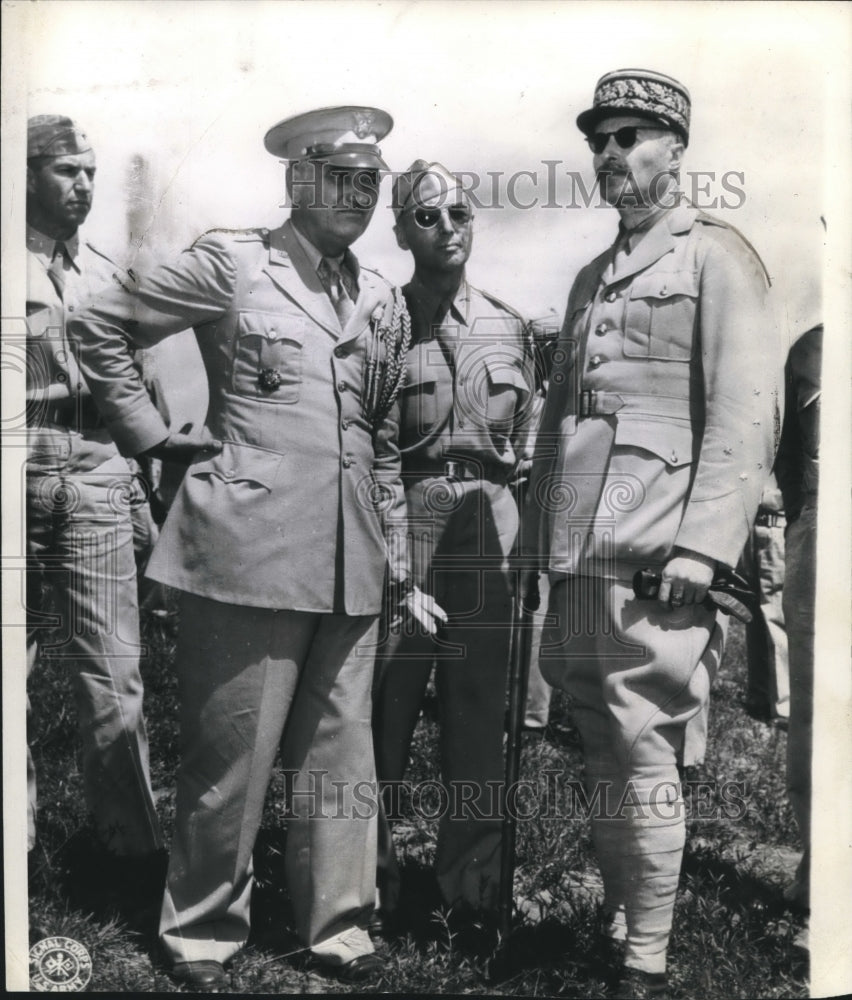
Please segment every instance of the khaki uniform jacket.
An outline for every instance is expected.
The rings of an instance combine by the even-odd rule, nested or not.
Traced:
[[[404,511],[395,411],[375,431],[362,411],[361,391],[366,352],[377,325],[389,323],[397,292],[379,275],[361,268],[357,303],[343,330],[328,297],[289,223],[278,229],[207,233],[172,266],[158,268],[133,287],[109,292],[69,326],[80,347],[82,368],[104,417],[124,455],[136,455],[164,440],[169,432],[131,364],[125,340],[143,348],[191,325],[195,331],[211,390],[207,426],[225,444],[220,455],[200,454],[187,471],[148,567],[148,575],[171,586],[214,600],[248,606],[357,615],[379,613],[387,555],[383,529]],[[404,575],[404,568],[393,566],[393,577]]]
[[[777,443],[781,353],[768,296],[768,283],[761,261],[742,237],[727,225],[683,204],[662,215],[628,256],[612,247],[581,270],[572,288],[538,437],[521,552],[537,553],[553,575],[581,573],[628,580],[636,568],[664,565],[677,546],[698,552],[734,568],[752,526]]]
[[[26,377],[29,460],[34,465],[61,463],[65,472],[88,472],[117,455],[117,450],[106,428],[83,416],[91,399],[77,362],[76,354],[66,335],[66,315],[70,317],[104,288],[112,287],[126,278],[126,272],[104,253],[82,238],[64,241],[74,265],[65,272],[65,286],[62,298],[47,273],[56,242],[28,226],[27,235],[27,352]],[[56,407],[63,410],[62,424],[56,424],[51,413]]]
[[[503,304],[463,281],[440,328],[430,326],[431,317],[422,316],[415,284],[403,287],[412,320],[412,343],[406,359],[406,380],[402,391],[400,436],[404,470],[416,473],[420,466],[442,461],[446,456],[469,459],[484,469],[502,468],[508,476],[521,456],[529,422],[530,401],[534,384],[533,359],[527,347],[523,319]]]

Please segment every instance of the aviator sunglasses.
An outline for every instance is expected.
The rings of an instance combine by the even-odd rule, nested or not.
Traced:
[[[414,221],[419,228],[426,230],[432,229],[438,224],[442,213],[446,212],[454,226],[460,227],[469,223],[472,217],[472,211],[466,206],[460,205],[440,208],[416,208],[413,213]]]
[[[610,137],[614,137],[617,144],[621,149],[628,149],[634,146],[638,139],[638,133],[642,131],[668,131],[664,128],[651,125],[644,126],[625,126],[613,132],[597,132],[585,138],[594,153],[599,154],[603,152],[608,144]]]

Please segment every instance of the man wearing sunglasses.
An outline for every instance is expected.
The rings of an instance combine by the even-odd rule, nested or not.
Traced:
[[[376,108],[325,108],[279,122],[264,137],[267,151],[288,162],[286,181],[293,207],[290,218],[276,229],[216,230],[204,235],[171,266],[154,269],[134,287],[119,288],[79,314],[74,329],[90,384],[123,453],[181,459],[190,464],[149,565],[148,575],[182,591],[178,649],[182,758],[177,780],[176,822],[159,934],[174,980],[205,992],[228,986],[224,966],[248,938],[253,848],[277,751],[289,778],[287,842],[284,863],[297,933],[316,960],[346,982],[374,978],[382,968],[365,928],[375,901],[376,817],[352,798],[375,787],[370,721],[374,626],[381,608],[388,549],[383,536],[404,506],[393,404],[404,354],[405,312],[400,293],[359,263],[348,248],[364,232],[374,212],[383,162],[377,142],[391,130],[391,116]],[[193,326],[210,382],[210,405],[204,437],[169,432],[130,365],[127,342],[148,345]],[[420,606],[402,555],[388,573],[397,594],[417,616]]]
[[[622,961],[616,996],[643,997],[666,990],[666,956],[685,835],[679,768],[703,760],[710,681],[723,651],[724,628],[704,599],[716,573],[736,566],[773,461],[781,355],[768,302],[768,278],[755,251],[734,228],[681,202],[677,179],[689,134],[690,100],[686,88],[669,76],[635,69],[604,75],[597,85],[593,107],[579,115],[578,124],[588,140],[603,196],[621,215],[617,241],[579,273],[571,292],[538,439],[521,550],[549,574],[551,625],[544,628],[540,663],[545,678],[571,693],[583,742],[593,838],[604,883],[605,937]],[[663,575],[657,601],[640,601],[632,591],[633,574],[648,567]]]
[[[394,184],[395,233],[399,246],[414,257],[414,275],[403,291],[412,320],[412,339],[401,402],[400,445],[410,527],[414,582],[434,596],[450,618],[438,636],[398,634],[387,635],[377,661],[374,725],[378,778],[385,784],[389,816],[398,812],[392,793],[404,777],[411,742],[434,659],[439,704],[441,769],[448,807],[440,823],[436,867],[441,894],[462,918],[495,910],[497,902],[501,833],[498,792],[503,780],[502,746],[510,615],[507,557],[515,541],[519,515],[508,485],[521,454],[534,386],[531,355],[522,319],[500,301],[468,284],[465,271],[473,240],[473,214],[459,180],[439,164],[418,160]],[[378,878],[383,909],[393,911],[398,893],[398,874],[386,828]]]

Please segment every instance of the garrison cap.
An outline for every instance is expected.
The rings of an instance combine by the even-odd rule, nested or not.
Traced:
[[[591,135],[598,123],[607,117],[622,115],[639,116],[661,123],[679,134],[687,144],[689,136],[691,101],[687,88],[676,79],[657,72],[639,69],[622,69],[606,74],[598,80],[595,90],[592,108],[581,113],[577,119],[577,125],[584,134]]]
[[[345,106],[320,109],[285,119],[269,129],[264,138],[265,148],[274,155],[289,161],[308,160],[327,162],[342,167],[386,171],[390,169],[381,157],[381,151],[377,143],[391,131],[394,122],[388,113],[377,108],[356,106]]]
[[[392,191],[392,207],[397,219],[406,211],[422,206],[428,200],[438,196],[442,196],[457,188],[463,187],[459,179],[438,162],[428,162],[423,159],[417,159],[408,168],[395,179]]]
[[[51,157],[66,155],[74,155],[90,151],[92,147],[86,134],[69,118],[65,116],[44,114],[32,117],[28,121],[27,148],[27,159],[44,156]]]

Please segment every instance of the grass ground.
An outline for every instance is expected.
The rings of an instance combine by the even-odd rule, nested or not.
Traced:
[[[689,776],[690,812],[687,847],[669,963],[673,985],[689,998],[807,997],[807,984],[791,943],[800,921],[784,904],[781,891],[796,864],[796,827],[784,792],[785,733],[751,720],[743,710],[744,659],[742,631],[733,627],[724,664],[714,686],[710,744],[706,764]],[[387,974],[378,991],[405,994],[462,994],[581,997],[607,996],[595,967],[599,883],[584,820],[540,817],[519,824],[516,896],[520,901],[509,960],[498,983],[476,930],[460,932],[439,905],[431,870],[436,823],[410,816],[396,827],[408,902],[406,931],[382,948],[387,957]],[[73,701],[69,681],[59,668],[44,663],[31,680],[33,750],[39,776],[39,840],[29,859],[31,944],[48,935],[69,936],[86,945],[94,961],[91,990],[109,992],[177,992],[156,956],[156,912],[139,910],[133,897],[124,900],[120,915],[104,912],[75,892],[74,854],[85,820],[80,774],[76,765]],[[308,969],[286,927],[287,900],[282,881],[281,787],[273,784],[257,848],[252,940],[232,965],[234,993],[329,993],[353,991]],[[166,834],[171,834],[178,742],[175,718],[174,625],[151,617],[143,625],[149,652],[143,663],[154,785]],[[551,714],[560,724],[524,743],[522,778],[535,783],[548,770],[554,795],[565,795],[580,776],[580,753],[566,706],[557,692]],[[411,777],[415,782],[436,775],[436,721],[428,703],[415,738]]]

